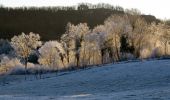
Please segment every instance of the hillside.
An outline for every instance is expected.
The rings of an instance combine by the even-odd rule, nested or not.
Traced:
[[[59,7],[35,8],[37,7],[29,8],[8,8],[0,7],[0,38],[7,39],[11,39],[14,35],[18,35],[22,32],[28,33],[29,32],[39,33],[42,38],[42,40],[46,41],[49,40],[54,40],[59,39],[59,38],[66,30],[66,26],[68,22],[75,24],[86,22],[90,26],[91,30],[94,26],[98,25],[103,24],[104,20],[113,14],[123,14],[125,13],[123,8],[121,7],[113,6],[106,4],[102,4],[104,5],[92,5],[91,9],[89,5],[79,5],[76,9],[76,6],[72,7]],[[149,15],[142,15],[146,20],[148,23],[155,21],[155,22],[159,22],[159,21],[155,16]]]
[[[9,76],[12,77],[11,82],[9,79],[9,84],[4,85],[0,85],[0,99],[7,100],[13,99],[14,100],[35,100],[39,99],[44,100],[77,100],[81,99],[90,100],[98,99],[117,100],[133,100],[131,99],[139,100],[143,99],[148,100],[166,100],[170,99],[170,60],[156,60],[154,61],[148,61],[134,62],[128,63],[124,62],[116,64],[109,64],[102,67],[96,67],[79,70],[75,71],[67,72],[62,72],[57,75],[53,74],[48,75],[48,79],[47,77],[43,79],[38,80],[32,79],[26,81],[22,80],[22,76]],[[13,79],[17,77],[17,79]],[[27,76],[30,77],[32,76]]]

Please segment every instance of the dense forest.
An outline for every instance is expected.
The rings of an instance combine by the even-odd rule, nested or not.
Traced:
[[[95,5],[90,4],[86,3],[82,3],[76,6],[64,7],[42,7],[38,8],[36,7],[32,7],[26,8],[28,7],[13,8],[9,8],[1,6],[0,9],[0,38],[7,39],[9,39],[16,35],[20,34],[22,32],[26,33],[32,32],[40,34],[41,38],[43,41],[59,39],[60,36],[64,33],[65,33],[65,28],[68,22],[70,22],[74,24],[83,23],[88,23],[88,26],[92,29],[97,25],[103,24],[104,20],[110,16],[114,14],[123,14],[128,13],[128,10],[126,10],[119,6],[114,6],[107,4],[102,3]],[[161,21],[154,16],[150,15],[142,15],[141,13],[142,18],[143,16],[147,22],[150,23],[154,21],[157,23]],[[138,13],[139,13],[136,9],[132,9]]]

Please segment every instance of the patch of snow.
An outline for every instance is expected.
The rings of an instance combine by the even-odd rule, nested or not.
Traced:
[[[8,76],[9,84],[0,85],[0,100],[52,100],[77,100],[81,99],[86,100],[98,99],[117,100],[133,100],[131,99],[140,100],[142,99],[147,100],[154,100],[158,99],[169,100],[170,98],[170,60],[156,60],[152,61],[152,60],[148,61],[144,60],[139,62],[139,61],[128,63],[107,64],[101,67],[96,67],[84,69],[68,72],[61,72],[56,75],[55,73],[51,74],[47,74],[43,75],[44,79],[36,80],[32,74],[27,76],[31,79],[25,81],[23,76],[18,75],[14,76]],[[2,81],[1,77],[0,81]]]

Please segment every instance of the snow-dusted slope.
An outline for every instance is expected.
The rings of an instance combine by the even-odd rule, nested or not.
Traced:
[[[13,82],[4,86],[0,85],[0,100],[61,100],[65,99],[72,100],[83,99],[90,100],[88,99],[121,100],[129,100],[133,99],[146,100],[156,100],[165,99],[170,100],[170,60],[156,60],[154,61],[147,61],[127,63],[107,65],[100,67],[96,67],[88,69],[69,72],[66,74],[57,76],[53,75],[51,78],[47,78],[38,80],[17,82]]]

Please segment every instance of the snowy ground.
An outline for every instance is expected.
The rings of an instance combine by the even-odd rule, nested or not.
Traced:
[[[136,62],[116,64],[110,65],[106,65],[102,67],[96,67],[87,69],[68,72],[64,72],[57,75],[55,74],[43,75],[47,78],[37,80],[31,76],[27,76],[30,78],[26,81],[23,80],[23,76],[10,76],[6,77],[8,84],[4,85],[0,84],[0,100],[76,100],[82,99],[85,100],[96,100],[100,99],[105,100],[170,100],[170,60],[156,60],[152,61],[148,61]],[[0,80],[1,82],[3,78],[1,76]]]

